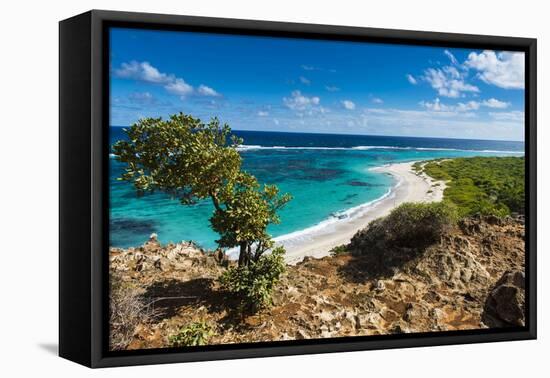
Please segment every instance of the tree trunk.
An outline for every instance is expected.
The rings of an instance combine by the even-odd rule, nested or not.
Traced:
[[[261,240],[257,242],[256,249],[254,253],[254,261],[257,262],[263,253],[264,252],[263,248],[263,244]]]
[[[247,265],[247,243],[245,242],[241,242],[240,245],[239,261],[238,264],[240,267],[243,266]]]
[[[220,205],[219,201],[217,197],[218,196],[211,192],[210,195],[213,204],[216,210],[223,212],[223,210]]]

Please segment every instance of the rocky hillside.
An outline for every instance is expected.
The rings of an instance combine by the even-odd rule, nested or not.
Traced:
[[[275,290],[273,307],[258,314],[244,317],[235,311],[236,305],[232,298],[221,290],[216,280],[230,263],[220,254],[205,253],[192,244],[159,245],[154,236],[142,247],[123,250],[113,248],[110,252],[113,298],[124,304],[131,298],[140,304],[133,308],[146,308],[148,313],[131,317],[122,313],[111,313],[113,348],[131,349],[169,347],[169,339],[179,328],[193,322],[206,322],[214,331],[208,340],[210,344],[368,335],[395,333],[471,329],[524,325],[524,226],[522,218],[473,217],[461,221],[457,227],[444,232],[439,241],[410,258],[398,255],[408,251],[401,250],[379,256],[349,252],[320,259],[307,258],[296,266],[288,266],[286,274]],[[135,319],[124,327],[112,319]],[[384,264],[389,255],[392,260],[392,264]]]

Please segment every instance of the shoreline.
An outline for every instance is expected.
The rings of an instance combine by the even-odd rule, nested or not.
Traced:
[[[370,169],[374,171],[391,175],[397,180],[394,186],[383,196],[378,199],[366,204],[358,206],[359,215],[343,222],[335,222],[325,227],[320,227],[309,234],[305,234],[294,238],[290,234],[275,239],[278,245],[284,246],[286,250],[285,261],[290,265],[295,265],[306,257],[322,258],[329,255],[331,249],[339,245],[348,244],[356,232],[364,228],[373,220],[385,216],[396,207],[405,202],[435,202],[443,200],[444,182],[435,180],[423,173],[419,175],[413,170],[413,166],[417,161],[403,163],[395,163]]]
[[[395,208],[405,202],[437,202],[442,200],[446,185],[444,181],[436,180],[424,173],[417,173],[412,166],[417,163],[425,164],[431,160],[418,160],[409,162],[391,163],[380,166],[369,168],[370,171],[391,175],[396,181],[385,194],[373,200],[339,212],[348,216],[342,220],[335,217],[330,217],[312,226],[273,238],[276,246],[284,246],[286,251],[284,258],[287,265],[295,265],[300,262],[306,257],[320,258],[329,256],[332,249],[337,246],[349,243],[354,235],[360,230],[365,228],[371,221],[387,215]],[[237,260],[239,252],[237,248],[232,248],[224,251],[230,260]]]

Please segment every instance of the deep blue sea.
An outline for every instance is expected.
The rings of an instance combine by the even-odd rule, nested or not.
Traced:
[[[244,145],[239,149],[243,158],[244,169],[257,177],[260,182],[278,185],[282,192],[292,194],[293,200],[280,212],[282,224],[270,226],[269,230],[274,237],[303,232],[327,222],[339,221],[338,216],[352,211],[388,194],[395,182],[391,176],[370,171],[370,168],[390,163],[441,158],[476,156],[504,156],[523,155],[524,142],[401,137],[292,133],[245,131],[233,131],[236,135],[244,139]],[[115,180],[122,174],[123,165],[112,155],[110,161],[110,245],[118,247],[138,246],[146,241],[151,233],[156,232],[161,242],[192,240],[206,248],[215,248],[217,235],[210,229],[208,220],[213,210],[210,201],[204,201],[193,206],[182,206],[179,201],[159,192],[138,198],[131,184]],[[110,144],[124,138],[122,127],[110,127]]]

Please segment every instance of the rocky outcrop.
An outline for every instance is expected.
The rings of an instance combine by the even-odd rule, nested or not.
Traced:
[[[154,303],[156,316],[152,322],[138,326],[129,348],[155,348],[168,346],[168,336],[184,325],[203,320],[213,327],[216,334],[209,339],[211,344],[318,338],[467,329],[521,325],[524,311],[524,225],[521,218],[491,218],[477,217],[464,220],[455,228],[444,232],[439,241],[420,251],[400,257],[400,251],[391,251],[392,269],[377,269],[385,264],[382,255],[376,269],[372,268],[370,257],[347,253],[321,259],[309,258],[294,266],[288,266],[285,275],[274,291],[272,307],[259,314],[244,317],[235,311],[236,305],[220,288],[216,280],[230,263],[221,253],[204,252],[192,244],[184,243],[161,246],[154,236],[140,248],[111,249],[111,273],[120,275],[124,280],[140,286],[147,303]]]
[[[165,279],[187,280],[199,277],[217,277],[223,270],[222,265],[228,264],[226,254],[206,252],[193,243],[184,242],[162,246],[159,242],[156,234],[152,234],[147,242],[140,247],[124,249],[110,248],[110,267],[111,273],[118,274],[128,280],[138,281],[141,285]]]
[[[505,272],[490,292],[485,303],[482,319],[485,324],[490,327],[500,327],[525,326],[525,276],[523,271],[516,271]]]

